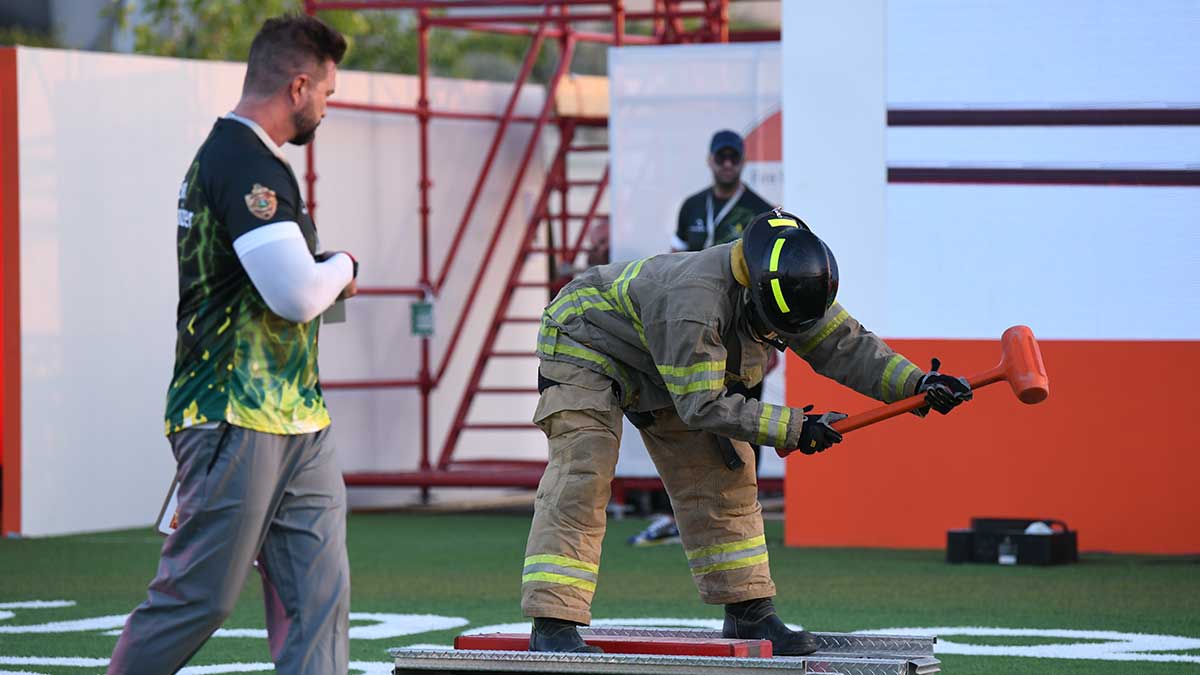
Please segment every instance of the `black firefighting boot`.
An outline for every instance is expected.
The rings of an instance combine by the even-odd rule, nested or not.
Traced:
[[[723,637],[729,639],[766,639],[772,643],[773,654],[777,656],[801,656],[810,654],[818,650],[820,646],[816,637],[807,631],[794,631],[788,628],[777,615],[771,598],[759,599],[724,605],[726,611],[723,629]]]
[[[579,634],[576,625],[572,622],[549,618],[534,618],[529,650],[535,652],[603,653],[602,649],[595,646],[587,645]]]

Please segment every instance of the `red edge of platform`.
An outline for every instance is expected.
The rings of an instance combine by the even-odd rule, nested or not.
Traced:
[[[687,656],[761,658],[770,658],[773,654],[771,642],[763,640],[661,637],[589,636],[585,639],[587,644],[599,647],[607,654],[633,654]],[[454,648],[461,650],[489,650],[528,651],[529,634],[518,634],[498,633],[478,635],[461,635],[455,638]]]

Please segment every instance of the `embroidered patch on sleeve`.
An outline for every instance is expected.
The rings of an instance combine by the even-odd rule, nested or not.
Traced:
[[[275,214],[277,207],[276,193],[272,190],[260,184],[255,183],[252,188],[251,192],[244,197],[248,210],[256,217],[263,220],[269,219]]]

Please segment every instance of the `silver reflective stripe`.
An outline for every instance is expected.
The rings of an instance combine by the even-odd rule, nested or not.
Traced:
[[[887,404],[903,397],[903,385],[917,367],[902,356],[898,354],[891,357],[885,367],[881,380],[881,398]]]
[[[764,554],[768,551],[766,544],[752,548],[738,551],[718,553],[702,557],[689,560],[689,568],[694,569],[704,567],[720,563],[725,563]]]
[[[586,570],[547,563],[539,563],[535,564],[525,565],[523,573],[527,575],[539,572],[546,572],[580,579],[590,581],[594,583],[598,581],[598,574]]]

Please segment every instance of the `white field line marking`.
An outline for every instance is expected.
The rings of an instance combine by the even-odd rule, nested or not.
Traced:
[[[54,601],[30,601],[16,602],[0,603],[0,610],[5,609],[31,609],[54,608],[59,608],[75,606],[77,602],[64,600],[58,600]]]
[[[0,665],[29,666],[48,666],[71,667],[89,668],[106,667],[109,662],[109,658],[61,657],[20,657],[0,656]]]
[[[22,625],[0,625],[0,634],[26,634],[83,632],[102,631],[123,626],[128,615],[111,615],[77,620],[61,621],[38,624]],[[0,618],[11,618],[1,616]]]
[[[1015,656],[1039,658],[1084,659],[1128,662],[1135,661],[1200,663],[1200,655],[1161,653],[1149,653],[1200,649],[1200,639],[1178,636],[1091,630],[1057,629],[1032,629],[960,626],[952,627],[893,628],[857,631],[864,634],[907,636],[939,636],[935,648],[936,653],[984,656]],[[1063,643],[1032,645],[981,645],[951,640],[941,636],[1037,637],[1041,638],[1064,639]],[[1073,640],[1099,640],[1100,642],[1078,643]]]

